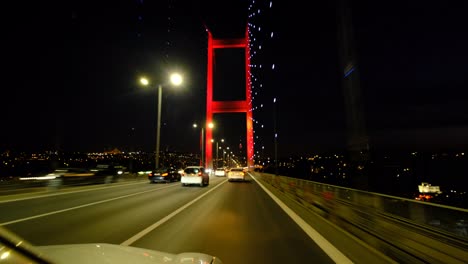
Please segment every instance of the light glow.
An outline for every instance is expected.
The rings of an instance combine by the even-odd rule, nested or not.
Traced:
[[[10,251],[9,251],[2,253],[0,257],[1,260],[7,259],[9,257],[10,253]]]
[[[150,80],[145,77],[141,77],[140,79],[140,83],[145,86],[148,86],[150,82],[148,81]]]
[[[183,80],[181,75],[177,73],[173,73],[172,75],[171,73],[170,79],[171,83],[177,86],[181,84]]]
[[[51,175],[45,175],[47,176],[31,177],[21,177],[18,179],[23,180],[49,180],[57,178],[57,176]]]

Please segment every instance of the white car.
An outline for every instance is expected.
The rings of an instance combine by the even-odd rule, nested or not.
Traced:
[[[245,181],[245,173],[243,168],[231,168],[229,172],[227,173],[228,181]]]
[[[130,263],[141,264],[146,263],[157,264],[180,263],[186,263],[188,259],[190,263],[205,263],[222,264],[221,260],[214,256],[202,253],[194,252],[186,252],[177,254],[135,247],[103,243],[66,244],[60,245],[47,245],[37,246],[32,244],[8,230],[0,226],[0,263],[54,263],[58,264],[62,263],[71,264],[94,263],[104,263],[123,264]]]
[[[200,166],[189,166],[184,169],[184,171],[181,177],[181,182],[182,186],[191,185],[195,184],[201,186],[201,187],[205,186],[209,184],[209,176],[206,171],[204,167]]]
[[[222,177],[226,176],[226,172],[224,168],[217,168],[214,173],[215,176],[224,176]]]

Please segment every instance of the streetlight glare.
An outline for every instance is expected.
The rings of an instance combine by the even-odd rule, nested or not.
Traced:
[[[197,124],[194,123],[193,126],[195,129],[197,126]]]
[[[208,126],[209,128],[213,128],[214,126],[214,124],[213,123],[209,123]]]
[[[149,80],[147,78],[143,77],[140,78],[140,83],[145,86],[149,85]]]
[[[182,77],[181,75],[177,73],[173,73],[172,75],[171,73],[170,79],[171,83],[177,86],[181,84],[182,82]]]

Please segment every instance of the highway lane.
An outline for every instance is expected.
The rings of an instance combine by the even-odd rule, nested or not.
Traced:
[[[149,247],[173,253],[187,251],[206,252],[217,256],[226,263],[301,263],[305,262],[324,263],[334,263],[282,210],[258,185],[250,176],[248,182],[227,182],[208,196],[202,199],[150,233],[135,242],[131,246],[144,247]]]
[[[22,218],[3,220],[11,214],[2,214],[2,225],[6,223],[6,227],[32,243],[40,245],[97,242],[118,244],[144,229],[207,190],[213,187],[222,180],[214,178],[208,188],[181,188],[180,183],[164,184],[150,184],[146,182],[100,188],[68,193],[6,203],[0,203],[0,211],[5,212],[12,212],[16,215],[21,214]],[[30,211],[39,211],[39,215],[48,214],[38,218],[38,214],[28,213]],[[31,208],[32,204],[38,208]]]
[[[181,187],[180,183],[164,184],[150,184],[144,182],[88,188],[81,188],[74,191],[35,198],[8,202],[0,202],[0,223],[17,234],[36,245],[83,243],[107,243],[128,245],[176,253],[191,251],[203,252],[217,256],[226,263],[299,263],[303,262],[334,263],[319,247],[251,178],[246,182],[230,183],[223,177],[211,177],[209,187]]]
[[[150,184],[146,181],[138,181],[129,183],[105,185],[91,185],[87,186],[66,188],[56,191],[50,191],[35,195],[31,194],[14,198],[3,198],[0,202],[0,208],[9,213],[0,215],[0,223],[4,223],[16,219],[22,219],[31,216],[73,208],[84,205],[102,202],[103,203],[125,198],[129,196],[141,194],[147,192],[152,192],[161,189],[175,187],[177,183],[173,183],[169,185],[160,185],[156,187]]]

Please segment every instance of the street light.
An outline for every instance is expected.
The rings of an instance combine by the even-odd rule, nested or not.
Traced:
[[[162,84],[158,84],[158,96],[157,117],[157,121],[156,142],[156,147],[155,168],[158,169],[159,167],[159,160],[160,138],[161,116],[162,94]],[[180,74],[176,73],[172,73],[170,76],[170,81],[173,85],[177,86],[181,84],[182,82],[182,77]],[[140,83],[144,86],[150,86],[150,83],[151,84],[149,79],[145,77],[141,77],[140,79]]]
[[[205,140],[204,131],[205,127],[203,125],[201,128],[201,162],[200,166],[205,166],[205,149],[204,151]],[[210,123],[206,126],[211,129],[214,127],[214,124],[212,123]],[[194,128],[197,128],[198,126],[195,122],[193,125]]]
[[[216,141],[216,157],[215,168],[218,168],[219,159],[218,158],[218,152],[219,148],[222,148],[218,146],[219,142],[220,141]],[[212,139],[211,141],[212,143],[216,140]],[[222,144],[224,141],[224,139],[221,139]]]
[[[275,175],[277,175],[279,174],[278,165],[278,140],[277,121],[278,115],[277,111],[278,106],[276,98],[276,96],[273,101],[274,105],[273,110],[273,114],[274,132],[274,146],[275,164]]]
[[[200,164],[198,165],[203,166],[203,155],[204,149],[203,142],[204,132],[203,128],[201,128],[200,143]],[[193,125],[194,128],[197,128],[198,126],[195,122]]]

